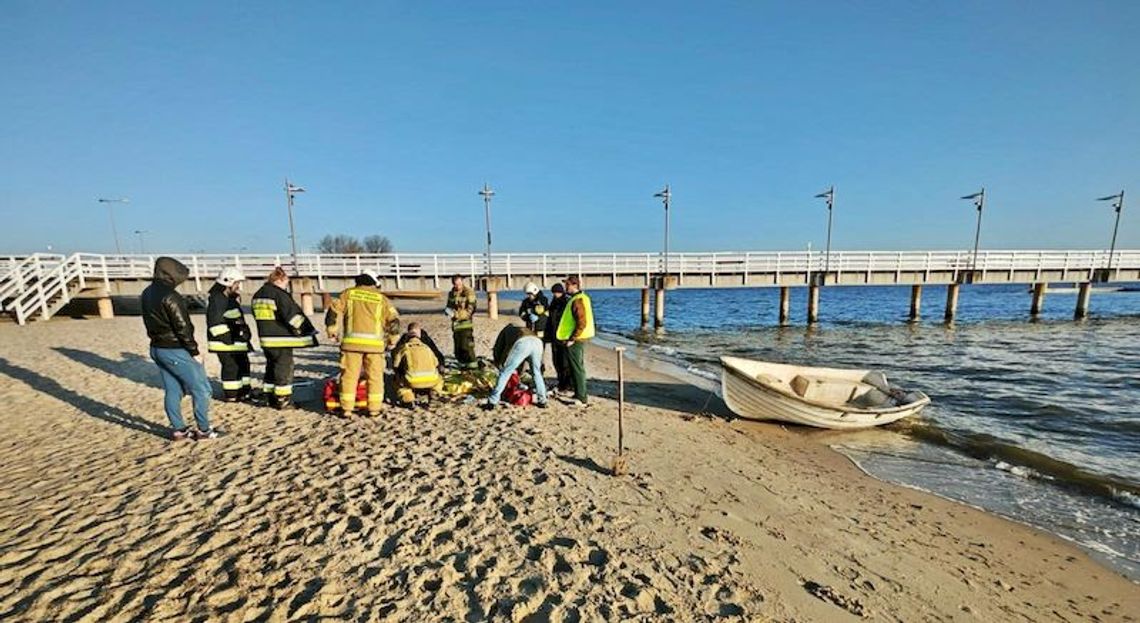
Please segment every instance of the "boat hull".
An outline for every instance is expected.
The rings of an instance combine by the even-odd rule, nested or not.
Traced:
[[[740,417],[759,420],[772,420],[835,430],[852,430],[879,426],[918,414],[930,401],[928,397],[920,392],[915,392],[916,400],[892,408],[874,409],[836,408],[808,402],[776,390],[756,381],[743,372],[725,363],[722,372],[722,393],[727,406]]]

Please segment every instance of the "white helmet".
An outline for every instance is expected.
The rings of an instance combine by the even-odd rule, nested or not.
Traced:
[[[524,292],[529,295],[535,295],[539,293],[540,289],[538,285],[533,282],[528,282],[524,288]]]
[[[362,273],[372,278],[376,286],[379,286],[381,283],[381,278],[380,271],[376,269],[366,269]]]
[[[215,283],[228,287],[245,280],[243,273],[239,269],[232,267],[228,267],[223,269],[217,278]]]

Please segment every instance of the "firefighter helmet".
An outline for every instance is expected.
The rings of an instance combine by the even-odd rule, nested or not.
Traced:
[[[538,285],[533,282],[529,282],[525,285],[524,290],[525,294],[531,295],[535,295],[539,293],[540,289]]]
[[[229,287],[237,283],[246,280],[243,274],[239,269],[232,267],[228,267],[223,269],[215,281],[222,286]]]

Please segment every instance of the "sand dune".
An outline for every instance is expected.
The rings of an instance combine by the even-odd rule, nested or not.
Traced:
[[[138,317],[0,326],[0,421],[4,429],[0,475],[0,619],[36,621],[510,620],[515,621],[711,620],[840,621],[844,620],[1133,621],[1140,610],[1140,588],[1050,536],[946,501],[872,480],[817,441],[817,435],[722,419],[723,405],[705,393],[645,371],[630,370],[628,434],[631,474],[617,479],[606,474],[613,453],[615,402],[602,396],[584,413],[566,408],[479,410],[473,405],[437,405],[431,412],[394,410],[382,421],[328,419],[315,406],[282,412],[216,402],[213,418],[229,434],[213,442],[169,444],[159,385]],[[299,376],[314,381],[336,371],[335,349],[325,345],[300,356]],[[614,373],[609,353],[591,353],[596,391],[612,397]],[[477,337],[485,354],[499,324],[481,318]],[[442,346],[451,349],[440,317],[422,315]]]

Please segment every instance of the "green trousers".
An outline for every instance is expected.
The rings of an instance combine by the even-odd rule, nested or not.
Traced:
[[[587,374],[585,362],[585,352],[586,344],[580,341],[575,343],[567,349],[569,367],[574,389],[574,398],[584,403],[587,402],[588,397],[587,390]]]
[[[474,364],[477,360],[473,328],[464,328],[462,329],[454,329],[453,333],[455,356],[460,365],[469,365]]]

